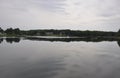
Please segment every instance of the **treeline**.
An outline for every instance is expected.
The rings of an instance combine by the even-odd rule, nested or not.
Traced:
[[[71,36],[84,37],[88,37],[101,36],[120,36],[120,30],[117,32],[113,32],[99,31],[91,31],[85,30],[87,31],[73,30],[56,30],[53,29],[49,30],[35,30],[23,31],[22,33],[24,34],[34,36],[32,35],[41,36]]]
[[[106,37],[110,36],[108,37],[113,36],[120,36],[120,30],[117,32],[113,32],[99,31],[91,31],[85,30],[87,31],[73,30],[56,30],[52,29],[44,30],[28,30],[24,31],[26,30],[21,30],[18,28],[12,29],[14,28],[9,28],[5,30],[4,31],[1,27],[0,30],[0,34],[11,35],[17,35],[24,36],[22,35],[36,36],[70,36],[85,37],[92,37],[96,36],[94,37],[99,36],[108,36]]]
[[[110,32],[96,31],[87,31],[89,30],[85,31],[81,31],[69,30],[29,30],[31,31],[27,31],[26,34],[29,35],[36,35],[49,36],[47,35],[52,36],[77,36],[81,37],[88,36],[114,36],[118,34],[115,32]]]
[[[12,29],[14,28],[9,28],[5,30],[3,30],[0,26],[0,32],[1,34],[12,35],[21,35],[21,30],[18,28]]]

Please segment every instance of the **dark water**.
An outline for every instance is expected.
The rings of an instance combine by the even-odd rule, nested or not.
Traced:
[[[5,39],[0,39],[0,78],[120,78],[120,42],[118,41],[107,41],[95,42],[91,41],[87,42],[86,40],[78,41],[71,41],[67,42],[62,40],[62,41],[39,40],[27,39],[12,38],[7,38]]]

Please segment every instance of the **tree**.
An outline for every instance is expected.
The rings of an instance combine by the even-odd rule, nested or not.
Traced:
[[[120,32],[120,28],[118,32],[119,34]]]
[[[3,33],[4,31],[0,26],[0,33]]]
[[[13,30],[14,32],[14,34],[20,34],[20,30],[21,29],[17,28]]]
[[[5,30],[5,33],[8,34],[13,34],[13,29],[11,28],[9,28]]]

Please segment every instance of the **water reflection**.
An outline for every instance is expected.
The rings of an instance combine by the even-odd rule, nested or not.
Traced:
[[[12,45],[13,42],[18,43],[20,42],[20,38],[0,38],[0,43],[2,43],[5,39],[7,43],[11,43]]]
[[[26,40],[18,38],[2,38],[4,39],[0,39],[1,42],[3,42],[2,45],[0,45],[0,78],[119,78],[120,76],[120,48],[116,46],[116,41],[120,46],[120,41],[110,40],[104,39],[106,40],[88,39],[90,38],[84,39],[67,38],[57,39],[53,39],[49,38],[43,39],[28,39]],[[98,41],[115,41],[113,42],[100,42]],[[51,41],[57,41],[55,40],[60,41],[62,42],[48,42]],[[13,43],[13,44],[8,44],[4,43],[4,41],[5,41],[9,43]],[[15,45],[14,42],[21,42]],[[71,41],[77,41],[75,42],[69,42]],[[81,41],[86,41],[84,42],[79,42]],[[99,42],[99,43],[93,43],[95,42]],[[91,42],[89,43],[86,42]]]
[[[107,38],[95,37],[91,37],[79,38],[80,37],[73,38],[75,37],[71,38],[44,38],[38,37],[40,38],[36,37],[27,37],[25,38],[29,40],[42,41],[51,41],[52,42],[57,41],[66,42],[79,41],[91,42],[95,42],[108,41],[118,41],[116,39],[112,38]]]
[[[63,70],[64,70],[64,64],[62,64],[61,60],[60,60],[53,58],[48,58],[50,59],[45,59],[42,61],[35,63],[32,65],[27,65],[26,70],[25,69],[23,73],[22,69],[21,71],[17,77],[18,78],[52,78],[58,74],[58,70],[59,72]]]
[[[11,43],[16,42],[14,43],[19,43],[20,42],[20,38],[6,38],[6,42]]]
[[[120,48],[120,41],[117,41],[117,42]]]
[[[96,42],[109,41],[117,41],[119,47],[120,45],[120,41],[118,40],[116,40],[112,38],[89,38],[91,37],[83,38],[43,38],[31,37],[27,37],[24,39],[35,41],[48,41],[53,42],[57,41],[62,42],[68,42],[79,41],[92,42]],[[0,38],[0,42],[1,44],[4,40],[5,39],[7,43],[11,43],[12,45],[13,42],[18,43],[20,42],[21,38]]]
[[[0,38],[0,43],[4,42],[3,41],[3,38]]]
[[[112,42],[113,41],[117,41],[119,48],[120,46],[120,41],[113,38],[93,38],[89,37],[83,38],[42,38],[32,37],[28,37],[24,39],[30,40],[34,41],[32,40],[39,41],[49,41],[53,42],[56,41],[65,42],[69,42],[78,41],[79,43],[79,41],[92,42],[97,42],[108,41]]]
[[[64,64],[62,64],[62,60],[61,59],[53,58],[48,58],[50,59],[43,58],[43,60],[36,61],[36,60],[34,61],[30,60],[29,62],[25,60],[19,60],[16,58],[17,61],[12,63],[8,63],[8,65],[3,65],[3,66],[1,65],[2,68],[0,68],[0,72],[3,71],[7,71],[5,72],[0,73],[0,77],[3,78],[52,78],[58,74],[58,72],[63,71],[64,69]],[[6,73],[6,72],[10,72],[11,73]],[[7,69],[8,68],[10,69]]]

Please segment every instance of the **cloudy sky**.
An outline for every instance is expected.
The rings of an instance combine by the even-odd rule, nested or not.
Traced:
[[[0,0],[0,27],[5,28],[3,29],[10,27],[18,27],[21,29],[67,29],[84,30],[101,30],[106,31],[104,30],[111,31],[118,31],[119,28],[120,30],[120,0]]]

